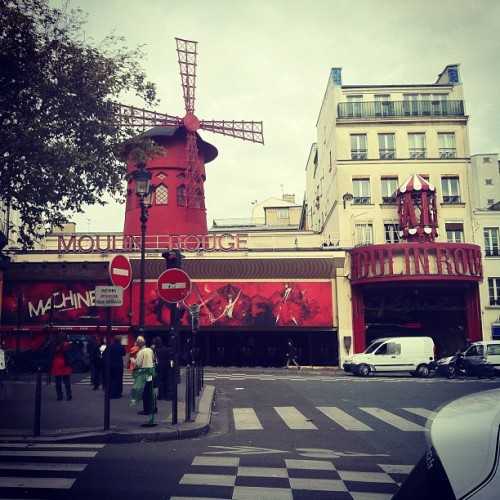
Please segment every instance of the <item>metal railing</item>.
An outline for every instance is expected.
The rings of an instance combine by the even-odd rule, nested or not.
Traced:
[[[425,159],[426,155],[426,149],[424,148],[410,148],[409,151],[410,159]]]
[[[464,106],[462,100],[450,100],[424,101],[391,101],[382,103],[373,101],[371,102],[358,102],[352,103],[348,102],[338,103],[337,112],[338,118],[375,118],[398,117],[425,116],[464,116]]]
[[[379,149],[379,155],[380,159],[395,159],[395,149]]]

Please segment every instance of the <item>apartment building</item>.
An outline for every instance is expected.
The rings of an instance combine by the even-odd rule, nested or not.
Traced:
[[[476,242],[482,247],[483,255],[483,267],[484,279],[480,287],[482,319],[484,338],[500,339],[500,165],[498,154],[494,154],[476,154],[471,156],[472,175],[471,192],[473,215],[472,223]]]
[[[351,284],[352,331],[339,332],[341,336],[353,337],[354,350],[358,352],[372,339],[382,335],[432,335],[441,352],[448,352],[461,346],[467,340],[481,338],[478,283],[481,279],[480,264],[474,267],[459,259],[468,252],[477,260],[479,248],[473,244],[472,209],[469,186],[471,174],[467,116],[459,65],[453,64],[445,67],[433,83],[372,85],[344,84],[341,67],[331,70],[316,125],[317,141],[311,148],[306,168],[305,227],[319,232],[335,246],[350,251],[350,262],[345,269],[345,277]],[[411,204],[411,228],[400,227],[408,208]],[[427,227],[429,218],[435,221],[436,228]]]

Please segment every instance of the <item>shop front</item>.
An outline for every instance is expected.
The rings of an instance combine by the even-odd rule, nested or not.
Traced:
[[[286,342],[290,338],[298,348],[301,362],[309,364],[334,364],[338,361],[334,270],[343,264],[343,259],[334,259],[316,255],[304,255],[299,258],[206,258],[185,259],[184,268],[193,279],[192,293],[180,306],[180,353],[187,351],[191,342],[196,342],[202,358],[207,364],[233,366],[283,366]],[[15,263],[9,267],[4,285],[1,329],[4,342],[12,349],[36,349],[43,345],[51,335],[57,332],[104,336],[107,329],[105,310],[95,306],[95,286],[108,284],[106,262],[89,262]],[[157,280],[166,265],[163,259],[151,258],[146,261],[145,280],[145,334],[150,339],[158,334],[168,340],[171,331],[169,306],[158,296]],[[131,345],[137,332],[139,317],[139,260],[132,260],[134,281],[125,292],[123,306],[111,309],[112,333],[122,334],[124,343]],[[196,339],[191,338],[192,321],[191,311],[199,309]]]
[[[354,348],[354,352],[362,352],[368,344],[376,338],[395,336],[429,336],[433,338],[438,356],[450,354],[463,347],[467,341],[482,340],[482,335],[478,284],[482,279],[481,251],[478,245],[457,243],[409,242],[400,244],[370,245],[356,248],[351,251],[351,274]]]

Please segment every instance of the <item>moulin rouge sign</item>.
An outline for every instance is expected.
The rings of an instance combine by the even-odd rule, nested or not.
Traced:
[[[357,283],[381,281],[449,279],[480,281],[482,276],[481,250],[479,246],[470,244],[438,243],[404,243],[402,244],[380,245],[370,245],[353,249],[351,253],[351,283]]]
[[[147,235],[145,239],[145,249],[150,250],[171,250],[176,249],[189,252],[211,252],[218,251],[227,252],[243,250],[247,250],[247,234],[220,233],[211,233],[207,235],[184,234],[178,235],[167,235],[157,236]],[[129,236],[98,234],[61,234],[57,236],[59,253],[107,253],[128,251],[132,252],[141,250],[141,236]]]

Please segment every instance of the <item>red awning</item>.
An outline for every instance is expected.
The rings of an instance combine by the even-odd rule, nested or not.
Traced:
[[[409,176],[403,184],[398,188],[398,192],[403,193],[410,191],[435,191],[435,186],[427,181],[423,177],[418,174],[414,174]]]

